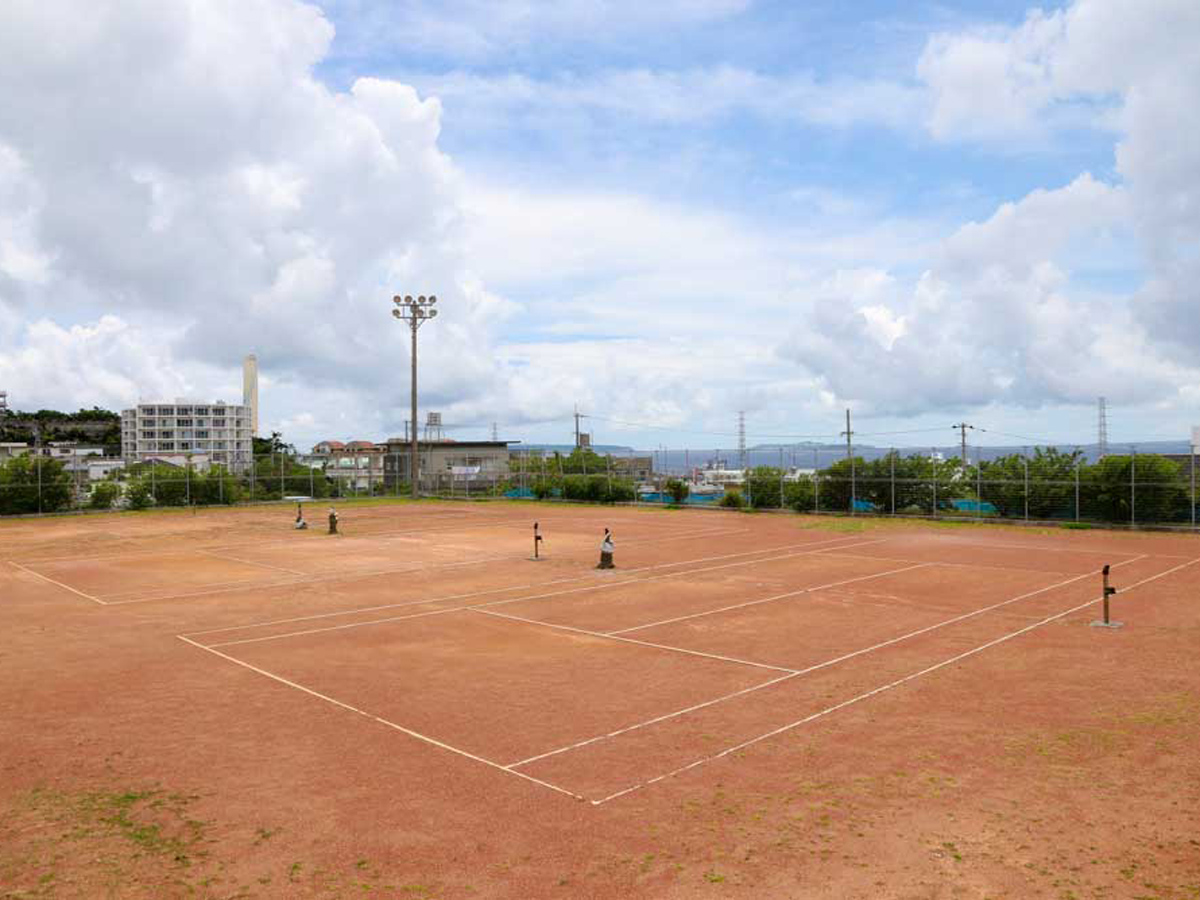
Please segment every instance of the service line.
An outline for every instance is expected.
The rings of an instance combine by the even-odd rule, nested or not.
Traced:
[[[792,672],[779,678],[692,706],[624,727],[615,731],[587,739],[510,764],[512,766],[520,766],[609,739],[708,707],[724,701],[748,694],[780,682],[815,672],[959,622],[1064,586],[1087,577],[1094,577],[1098,570],[1069,578],[1059,582],[907,633]],[[1139,557],[1114,564],[1113,568],[1135,562],[1146,557]],[[827,585],[819,588],[805,589],[812,591],[833,587]]]
[[[295,586],[354,580],[386,575],[411,573],[437,569],[459,568],[498,562],[527,560],[527,555],[510,555],[506,554],[446,562],[425,562],[398,568],[365,570],[357,572],[344,572],[326,576],[298,573],[301,577],[282,581],[262,582],[244,579],[217,583],[198,590],[172,594],[159,594],[122,599],[117,598],[127,597],[129,592],[114,594],[104,601],[106,605],[120,605],[137,603],[160,602],[236,592],[242,590]],[[712,532],[701,532],[683,536],[689,538],[731,533],[726,530]],[[678,537],[646,539],[643,543],[655,543],[679,539]],[[195,552],[214,554],[212,549],[203,549]],[[680,563],[670,563],[662,565],[677,565]],[[759,553],[768,551],[749,551]]]
[[[1101,602],[1103,598],[1098,597],[1050,616],[891,682],[750,739],[711,755],[616,792],[598,800],[590,800],[592,806],[600,805],[735,753],[768,739],[784,733],[932,673],[1038,628],[1068,616]],[[1199,562],[1200,558],[1195,558],[1170,569],[1124,587],[1123,592],[1127,592]]]
[[[463,609],[478,610],[514,603],[551,598],[570,594],[609,589],[622,586],[647,584],[663,579],[734,567],[795,558],[825,551],[821,549],[795,552],[772,557],[754,559],[651,576],[647,578],[636,578],[619,581],[601,581],[581,586],[532,594],[485,603],[462,606],[435,612],[449,612]],[[323,631],[334,631],[348,628],[387,623],[409,616],[389,617],[295,632],[288,632],[256,638],[220,643],[225,646],[237,643],[249,643],[317,633]],[[262,626],[244,625],[198,632],[188,632],[190,636]],[[396,604],[392,607],[438,602],[449,598],[433,598]],[[476,593],[480,594],[525,589],[519,586]],[[632,571],[641,571],[682,564],[677,563],[667,563]],[[355,610],[343,613],[319,614],[323,616],[336,615],[346,615],[364,610]],[[577,583],[580,579],[576,577],[563,580],[568,583]],[[717,559],[728,557],[711,557]],[[738,556],[747,554],[732,554]],[[694,562],[703,560],[689,560]]]
[[[23,565],[14,561],[9,560],[10,564],[19,570],[57,587],[68,591],[93,602],[99,605],[109,605],[104,601],[96,597],[61,582],[55,580],[30,569]]]
[[[450,595],[424,598],[396,603],[322,613],[186,632],[191,636],[262,627],[379,611],[429,603],[468,598],[490,594],[532,589],[566,583],[573,583],[596,578],[590,571],[587,575],[574,575],[550,580]],[[837,538],[824,541],[812,542],[718,556],[691,559],[668,563],[663,563],[623,570],[627,573],[635,573],[736,557],[752,556],[784,549],[819,546],[825,543],[846,540],[848,538]],[[599,582],[603,587],[635,582],[640,579],[629,579],[621,583]],[[516,599],[521,600],[531,598],[524,596]]]
[[[430,745],[518,777],[530,782],[577,800],[584,800],[581,796],[551,783],[531,776],[408,728],[341,701],[244,661],[193,641],[182,635],[177,638],[192,646],[203,650],[279,683],[393,729]]]

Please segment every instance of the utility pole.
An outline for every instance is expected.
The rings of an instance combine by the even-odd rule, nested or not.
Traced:
[[[846,436],[847,452],[847,459],[849,460],[851,471],[851,483],[850,514],[854,515],[856,504],[856,477],[852,447],[852,437],[853,433],[851,423],[851,412],[849,408],[846,409],[846,430],[842,433]]]
[[[580,446],[580,415],[576,404],[574,412],[574,445],[577,450]]]
[[[967,424],[964,421],[950,427],[961,430],[961,463],[964,470],[968,467],[968,457],[966,437],[966,429],[974,430],[974,426]]]
[[[1097,447],[1098,459],[1104,458],[1108,452],[1108,443],[1106,398],[1102,396],[1098,398],[1098,436]]]
[[[397,307],[393,312],[394,317],[408,322],[411,330],[411,419],[410,440],[410,468],[411,494],[414,499],[418,498],[419,478],[417,415],[417,331],[422,323],[437,316],[437,310],[432,307],[438,302],[435,295],[426,296],[422,295],[415,299],[410,295],[401,296],[397,295],[392,298]]]

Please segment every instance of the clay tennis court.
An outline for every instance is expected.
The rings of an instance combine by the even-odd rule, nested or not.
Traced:
[[[1200,541],[1196,536],[921,524],[719,512],[524,504],[405,502],[342,507],[339,536],[311,509],[309,531],[292,531],[289,506],[0,522],[5,740],[0,748],[6,813],[0,844],[0,896],[198,896],[675,897],[1195,896],[1200,894]],[[1114,629],[1099,628],[1102,566],[1111,565]],[[594,569],[604,527],[616,535],[616,570]],[[161,847],[130,839],[138,822],[166,841]],[[534,520],[546,539],[532,561]]]

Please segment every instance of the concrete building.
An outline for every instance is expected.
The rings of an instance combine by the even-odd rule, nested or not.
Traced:
[[[200,457],[238,472],[248,469],[252,463],[252,410],[245,405],[229,405],[221,401],[210,403],[178,399],[173,403],[144,403],[121,413],[121,436],[122,458],[129,464],[157,459],[162,460],[179,458],[185,462],[189,456]]]
[[[23,456],[29,454],[32,449],[28,443],[16,442],[0,442],[0,461],[4,461],[19,456]]]
[[[419,463],[422,489],[434,491],[489,489],[509,477],[509,450],[507,441],[443,441],[418,441]],[[385,484],[389,492],[396,490],[401,482],[409,482],[410,443],[402,438],[392,438],[387,441],[383,460]]]
[[[382,489],[385,483],[384,458],[388,448],[386,444],[379,444],[369,441],[355,440],[344,443],[339,441],[327,440],[315,445],[309,458],[320,463],[316,467],[321,468],[326,476],[344,489],[355,492],[366,492],[378,487]]]
[[[186,466],[190,461],[194,468],[202,456],[205,469],[211,464],[224,466],[237,473],[252,468],[253,439],[258,429],[258,370],[255,354],[249,354],[243,362],[243,405],[231,405],[221,401],[210,403],[196,400],[176,399],[174,403],[140,403],[136,408],[124,410],[121,415],[121,455],[127,464],[155,461]]]

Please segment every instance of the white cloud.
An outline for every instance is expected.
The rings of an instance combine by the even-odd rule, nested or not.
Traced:
[[[314,8],[286,0],[162,4],[123,1],[73,8],[29,2],[6,4],[0,27],[0,304],[12,324],[0,351],[13,403],[23,405],[54,391],[122,406],[149,391],[179,392],[212,367],[225,367],[234,383],[239,357],[253,348],[275,384],[263,404],[268,426],[321,402],[316,393],[353,391],[357,407],[378,413],[378,430],[396,430],[402,415],[386,377],[406,353],[405,335],[389,316],[393,292],[438,292],[455,320],[427,331],[426,383],[432,397],[451,392],[469,397],[496,374],[486,348],[505,307],[479,288],[460,255],[457,173],[437,147],[441,107],[406,84],[360,78],[347,93],[332,92],[314,79],[310,68],[326,52],[333,31]],[[96,345],[109,339],[121,352],[98,353]]]
[[[339,23],[339,40],[343,54],[355,57],[423,53],[482,62],[506,59],[536,44],[570,41],[573,46],[623,44],[666,29],[677,29],[719,21],[738,15],[750,5],[750,0],[659,0],[650,4],[636,0],[557,0],[553,3],[499,2],[492,0],[410,0],[404,3],[371,4],[356,0],[324,0],[321,4]]]
[[[666,125],[711,123],[745,113],[768,121],[801,123],[838,128],[867,124],[903,129],[914,128],[923,113],[925,100],[920,89],[892,81],[853,79],[820,80],[809,74],[773,75],[727,64],[711,67],[679,70],[628,68],[583,73],[561,73],[541,78],[512,73],[490,76],[457,71],[434,77],[413,76],[426,90],[442,98],[458,125],[483,129],[503,127],[516,116],[524,126],[548,132],[589,127],[592,117],[615,118],[624,123],[639,122]]]

